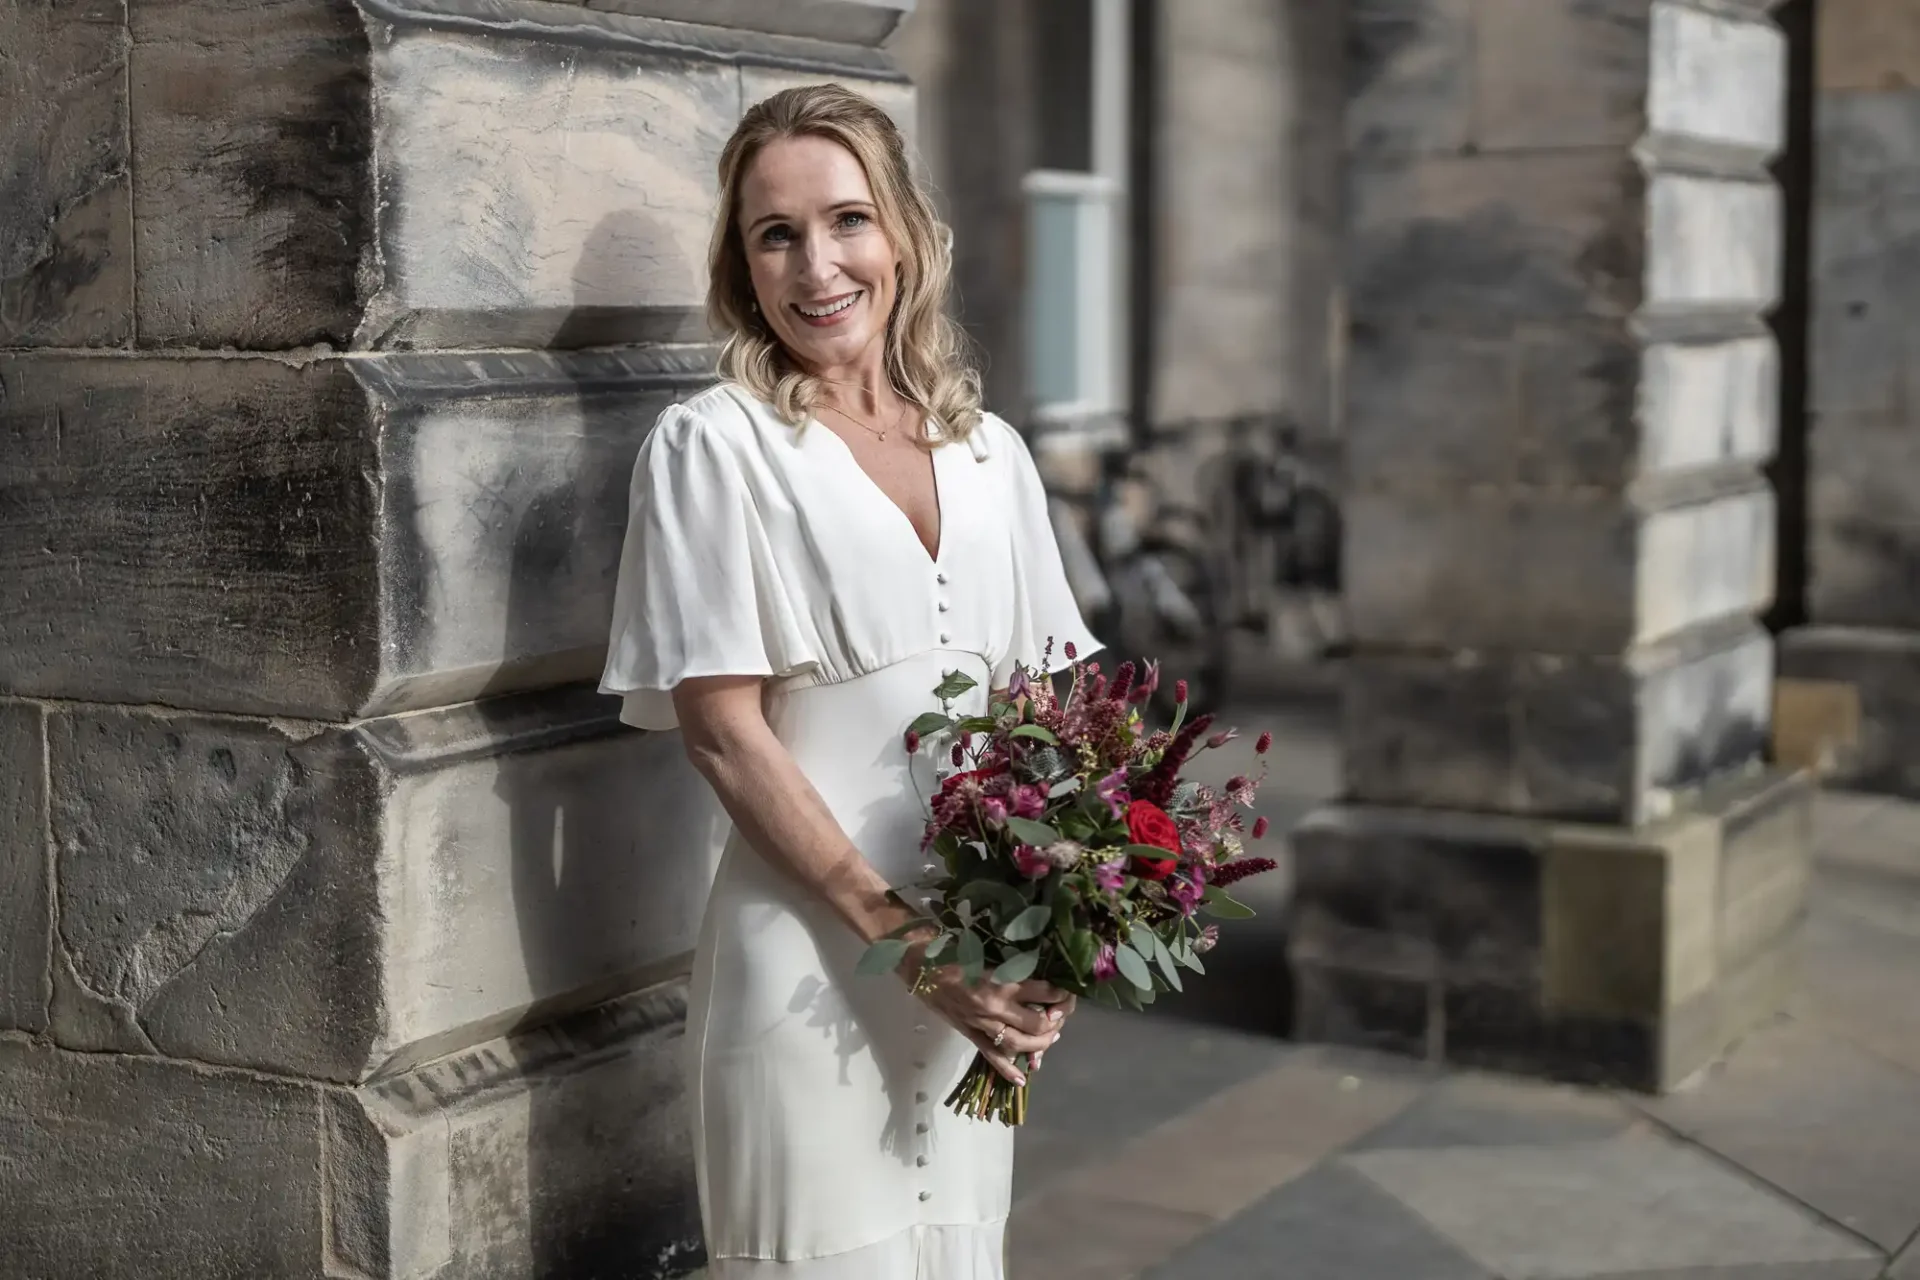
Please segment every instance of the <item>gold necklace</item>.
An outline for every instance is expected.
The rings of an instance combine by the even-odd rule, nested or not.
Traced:
[[[904,403],[892,422],[884,429],[876,429],[864,421],[838,406],[829,403],[824,406],[875,436],[878,442],[884,443],[910,407]]]

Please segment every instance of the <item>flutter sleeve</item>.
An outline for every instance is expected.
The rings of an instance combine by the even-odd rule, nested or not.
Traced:
[[[813,667],[819,661],[783,588],[779,564],[739,458],[720,434],[682,406],[668,407],[642,446],[631,479],[628,520],[618,573],[608,653],[599,691],[623,697],[622,720],[643,729],[670,729],[679,726],[670,693],[685,678],[722,675],[787,676]]]
[[[1064,647],[1071,642],[1082,659],[1102,647],[1089,631],[1068,583],[1041,479],[1026,444],[1015,430],[997,418],[988,418],[979,429],[997,431],[995,446],[1005,452],[1010,479],[1010,528],[1012,539],[1014,626],[1007,652],[993,670],[993,689],[1006,688],[1016,664],[1041,669],[1051,640],[1051,656],[1043,665],[1050,674],[1068,665]]]

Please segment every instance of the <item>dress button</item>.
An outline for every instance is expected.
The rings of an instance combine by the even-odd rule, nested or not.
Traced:
[[[913,1028],[914,1033],[923,1034],[928,1030],[926,1024],[915,1024]]]
[[[929,1161],[925,1155],[916,1156],[916,1166],[925,1168],[928,1165]]]
[[[919,1200],[923,1202],[929,1201],[932,1197],[932,1191],[922,1190],[918,1196]]]
[[[915,1101],[919,1103],[924,1103],[928,1101],[928,1094],[923,1091],[917,1091],[915,1095]]]
[[[940,600],[937,605],[938,611],[945,613],[950,610],[950,603],[945,600]]]
[[[943,572],[938,572],[936,575],[936,582],[941,585],[945,585],[949,580],[947,575]]]
[[[928,1125],[923,1122],[915,1124],[915,1130],[916,1134],[923,1135],[928,1132]]]
[[[917,1069],[925,1069],[927,1065],[926,1061],[922,1060],[917,1060],[913,1062],[913,1066]]]
[[[943,644],[949,643],[951,639],[950,633],[942,632],[939,636],[939,641]]]

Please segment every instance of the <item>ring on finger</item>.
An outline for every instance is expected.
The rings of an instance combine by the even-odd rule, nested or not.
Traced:
[[[993,1048],[997,1049],[1001,1047],[1010,1028],[1004,1023],[999,1031],[993,1038],[991,1043]]]

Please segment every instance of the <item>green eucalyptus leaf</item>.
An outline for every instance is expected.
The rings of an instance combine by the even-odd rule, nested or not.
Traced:
[[[1069,962],[1077,975],[1085,979],[1091,976],[1099,951],[1098,939],[1090,930],[1078,929],[1067,937],[1066,951]]]
[[[933,962],[951,946],[955,939],[955,934],[950,931],[941,934],[929,942],[924,953],[924,959],[928,962]]]
[[[1222,891],[1217,892],[1210,888],[1206,899],[1200,908],[1205,914],[1222,919],[1241,919],[1252,918],[1256,913],[1251,909]]]
[[[938,712],[927,712],[917,717],[909,727],[910,731],[924,738],[947,731],[954,724],[950,717]]]
[[[934,696],[942,701],[949,701],[976,687],[978,682],[959,670],[948,675],[933,691]]]
[[[1127,982],[1113,983],[1105,984],[1106,989],[1112,990],[1118,997],[1119,1001],[1125,1007],[1139,1012],[1144,1007],[1139,989]]]
[[[1083,785],[1082,780],[1077,776],[1073,776],[1056,783],[1049,789],[1049,799],[1057,799],[1078,791]]]
[[[1151,974],[1145,961],[1133,947],[1124,942],[1116,948],[1115,957],[1121,975],[1135,987],[1150,990],[1152,983]]]
[[[882,975],[893,971],[903,960],[910,944],[904,939],[885,938],[870,944],[856,966],[856,973],[868,976]]]
[[[1124,1008],[1116,987],[1116,983],[1102,982],[1093,987],[1091,994],[1093,999],[1098,1003],[1111,1008],[1118,1009]]]
[[[1059,739],[1053,732],[1037,724],[1023,724],[1014,728],[1011,732],[1011,736],[1031,738],[1053,745],[1058,745]]]
[[[1038,950],[1032,950],[1017,953],[1005,961],[993,971],[992,978],[997,983],[1018,983],[1030,979],[1039,966],[1040,954]]]
[[[1177,992],[1184,992],[1184,987],[1178,971],[1178,962],[1172,950],[1160,939],[1156,938],[1156,961],[1168,984]]]
[[[1061,837],[1060,833],[1054,828],[1043,823],[1020,817],[1008,817],[1007,824],[1009,831],[1023,843],[1039,848],[1043,848],[1058,841]]]
[[[1053,913],[1049,906],[1035,905],[1024,908],[1003,930],[1003,936],[1010,942],[1028,941],[1040,936],[1046,930],[1052,919]]]

